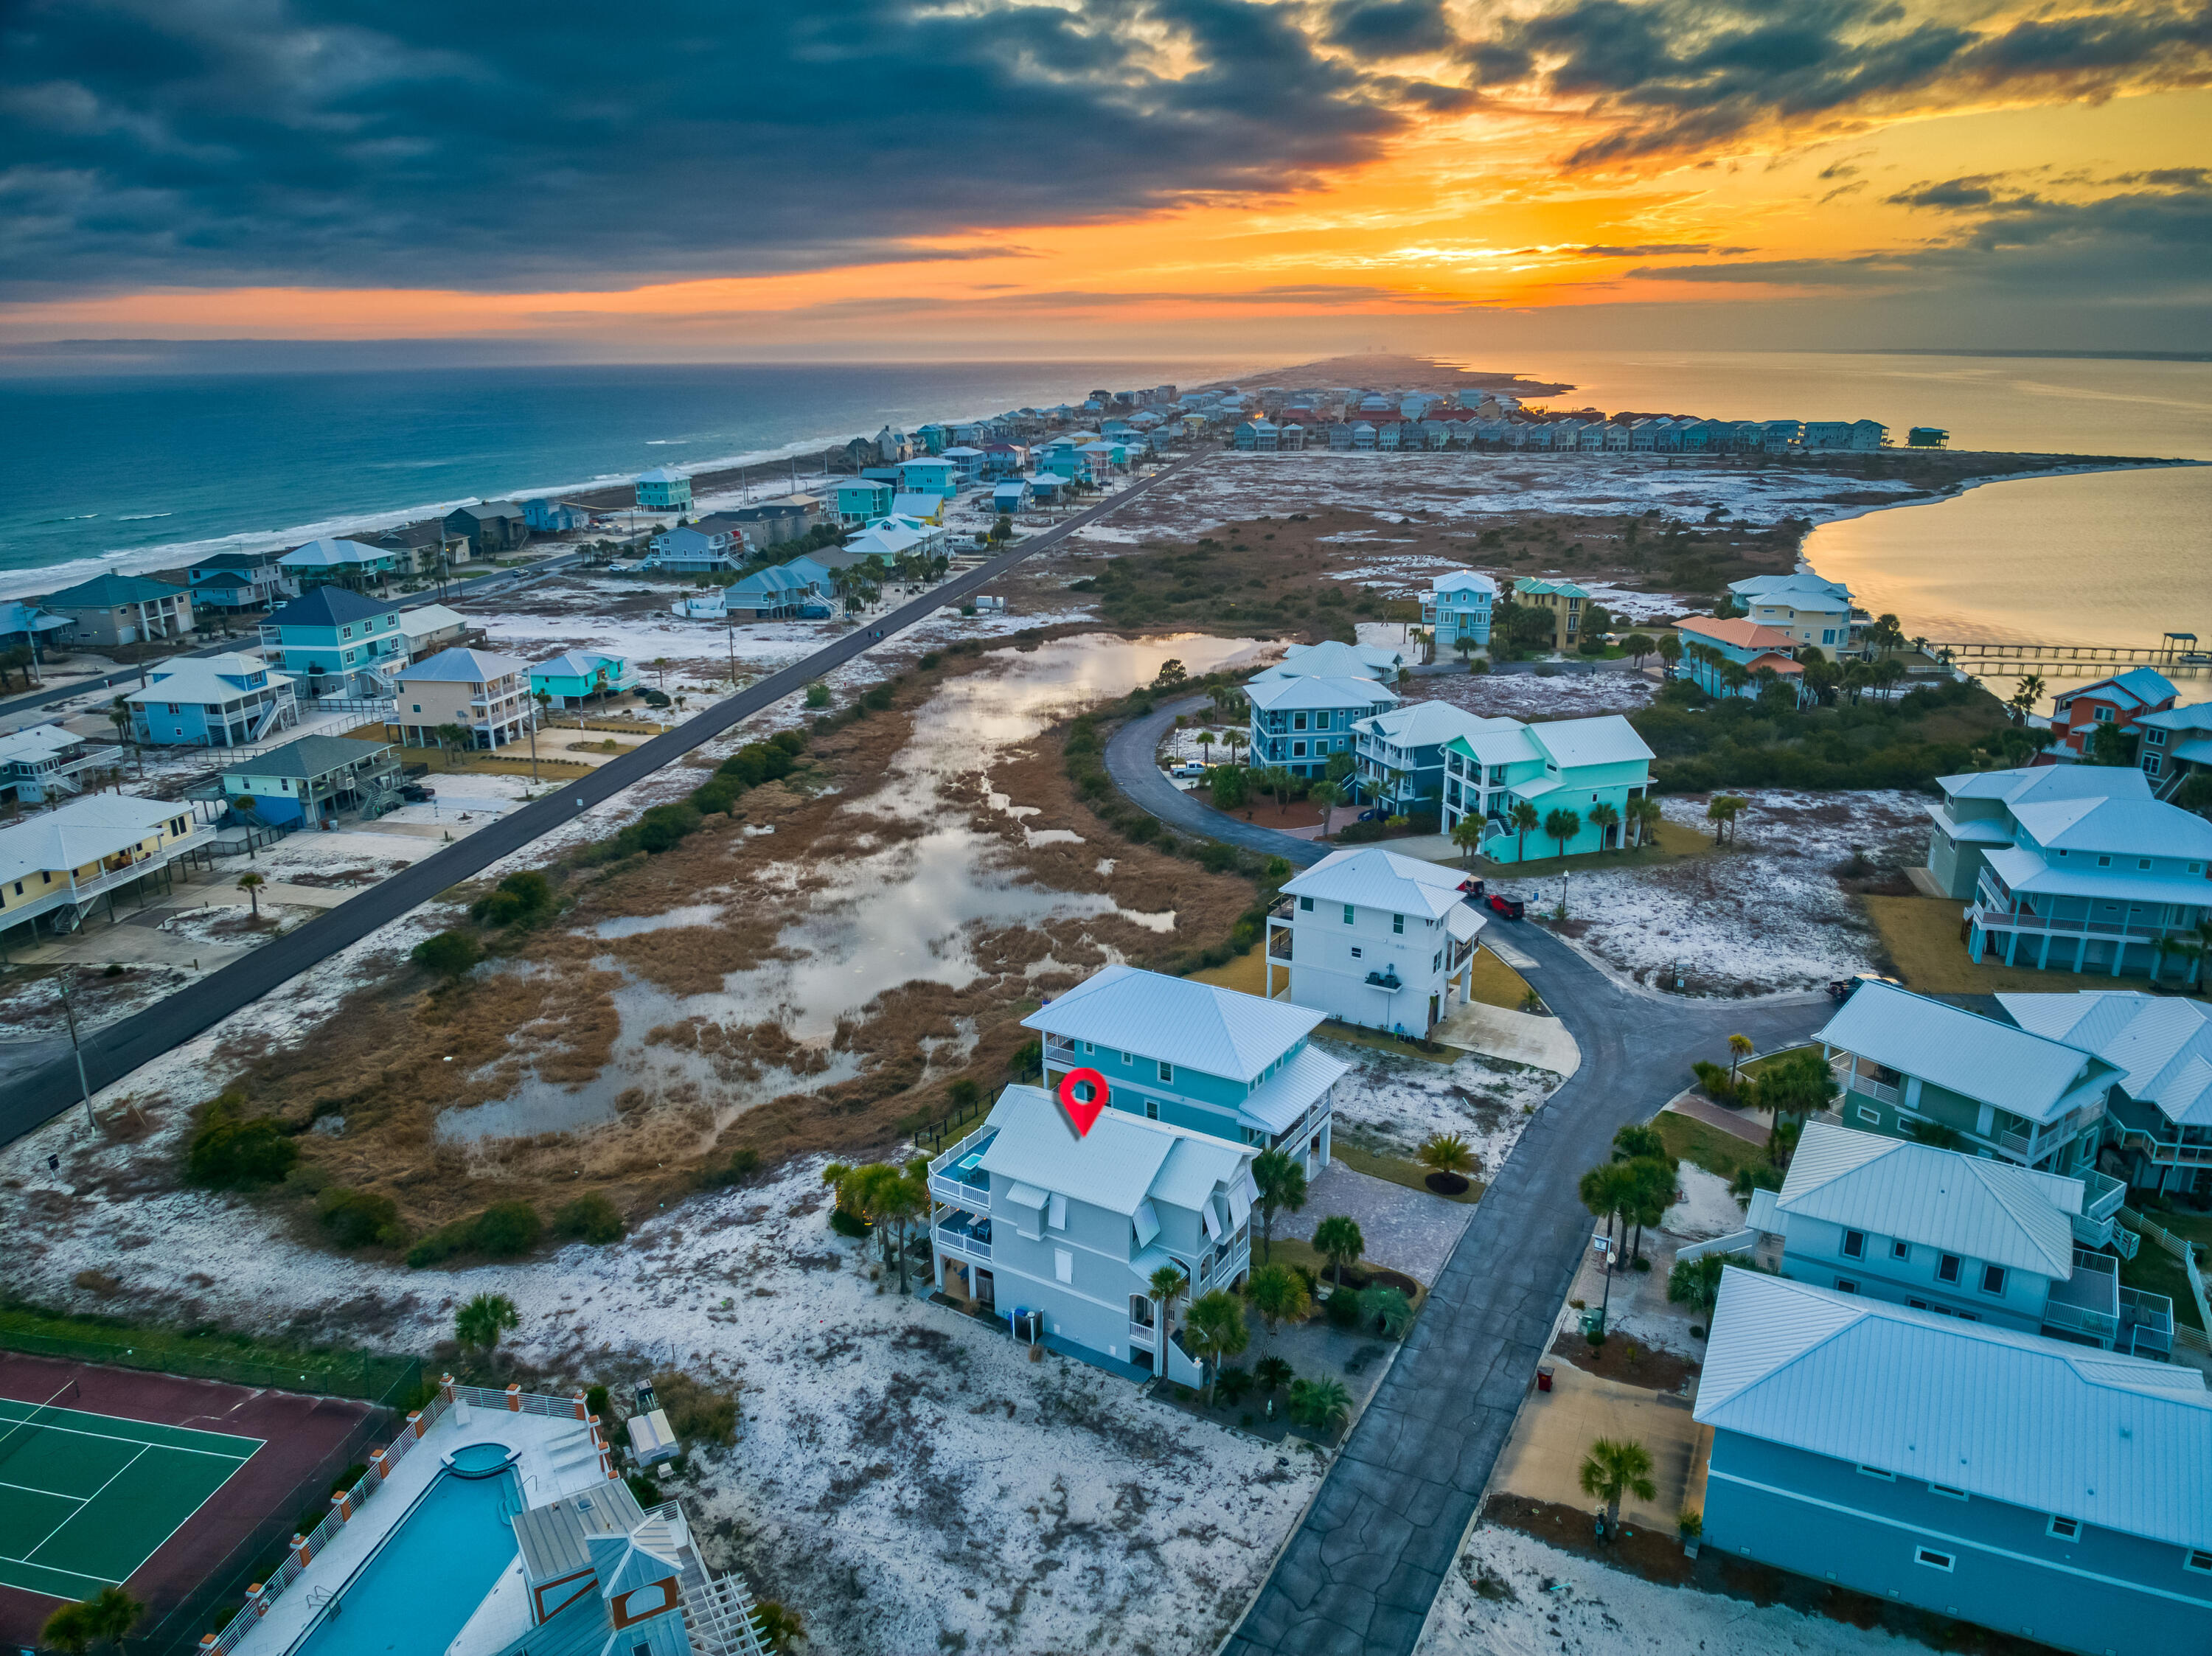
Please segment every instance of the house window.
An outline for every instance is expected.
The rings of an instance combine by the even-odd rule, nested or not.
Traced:
[[[1143,1295],[1130,1295],[1129,1299],[1129,1319],[1134,1326],[1147,1328],[1153,1326],[1154,1307],[1152,1301]]]
[[[1842,1245],[1842,1252],[1845,1258],[1863,1259],[1865,1251],[1866,1234],[1863,1230],[1845,1229]]]
[[[2003,1267],[1994,1265],[1985,1265],[1983,1270],[1981,1285],[1982,1292],[2002,1296],[2005,1289],[2006,1273]]]
[[[1936,1273],[1939,1282],[1954,1284],[1959,1282],[1961,1266],[1960,1256],[1947,1254],[1941,1255]]]
[[[1353,905],[1347,903],[1343,906],[1343,923],[1348,925],[1355,923],[1355,910]]]
[[[1947,1573],[1953,1571],[1955,1564],[1955,1556],[1936,1549],[1923,1546],[1916,1550],[1915,1559],[1917,1563]]]
[[[1133,1063],[1133,1053],[1127,1051],[1121,1051],[1119,1055],[1121,1064],[1126,1067]]]
[[[1054,1272],[1056,1280],[1062,1283],[1072,1283],[1073,1273],[1073,1254],[1070,1250],[1056,1247],[1054,1251]]]
[[[1159,1120],[1159,1105],[1157,1100],[1147,1098],[1145,1101],[1145,1112],[1146,1119]]]
[[[1863,1106],[1856,1107],[1856,1113],[1859,1119],[1869,1123],[1878,1124],[1881,1119],[1879,1111]]]
[[[2111,867],[2112,860],[2111,855],[2100,855],[2098,861],[2098,867],[2102,868]]]
[[[1909,1259],[1911,1250],[1909,1243],[1901,1240],[1893,1241],[1891,1247],[1891,1256],[1893,1259],[1902,1261]]]
[[[2141,731],[2143,740],[2147,744],[2155,746],[2164,746],[2166,740],[2166,734],[2163,729],[2154,728],[2145,728]]]
[[[1931,1481],[1927,1486],[1930,1493],[1945,1498],[1965,1501],[1970,1497],[1964,1489],[1936,1483]]]
[[[1301,896],[1298,900],[1300,912],[1313,912],[1315,908],[1315,900],[1310,896]]]
[[[1855,1295],[1859,1292],[1859,1286],[1856,1280],[1840,1278],[1836,1279],[1836,1288],[1838,1292]]]
[[[1393,933],[1398,935],[1402,935],[1404,929],[1405,916],[1401,913],[1393,915]]]
[[[2081,1527],[2079,1521],[2067,1517],[2052,1515],[2046,1525],[2046,1534],[2055,1538],[2071,1540],[2078,1537]]]
[[[1895,1474],[1866,1464],[1858,1464],[1856,1470],[1862,1475],[1888,1482],[1895,1482]]]
[[[1087,1040],[1083,1043],[1083,1052],[1087,1056],[1095,1055],[1095,1045],[1091,1042]]]
[[[1162,1060],[1158,1062],[1158,1079],[1164,1083],[1172,1083],[1175,1078],[1174,1065],[1167,1061]]]
[[[2212,1574],[2212,1550],[2191,1550],[2185,1560],[2184,1568],[2193,1572]]]
[[[1438,951],[1432,957],[1432,971],[1437,971],[1441,969],[1443,956],[1442,951]]]
[[[1352,958],[1357,960],[1363,957],[1363,949],[1358,946],[1352,946],[1350,952]]]
[[[2115,717],[2115,710],[2108,707],[2095,707],[2094,713],[2094,721],[2098,723],[2112,723]]]
[[[1291,745],[1292,758],[1302,758],[1307,755],[1307,743],[1303,741],[1296,741]]]
[[[2139,870],[2148,870],[2152,866],[2150,858],[2139,858],[2138,863]]]

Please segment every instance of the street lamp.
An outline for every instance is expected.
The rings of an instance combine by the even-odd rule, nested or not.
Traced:
[[[97,1131],[98,1122],[93,1110],[88,1077],[82,1052],[78,1032],[66,986],[66,965],[54,980],[63,1008],[80,1079],[81,1091],[89,1125]]]

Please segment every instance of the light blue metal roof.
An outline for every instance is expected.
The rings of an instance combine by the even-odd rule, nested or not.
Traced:
[[[1700,1424],[1960,1489],[1974,1495],[2192,1550],[2212,1546],[2212,1398],[2196,1368],[2129,1357],[1732,1268],[1724,1273],[1693,1416]]]
[[[1380,706],[1395,705],[1399,700],[1395,693],[1372,679],[1329,676],[1316,676],[1253,680],[1245,688],[1252,705],[1263,711],[1322,708],[1357,707],[1364,711]]]
[[[1997,997],[2005,1011],[2026,1029],[2089,1050],[2121,1070],[2120,1085],[2131,1099],[2151,1103],[2176,1125],[2212,1125],[2212,1008],[2200,1001],[2127,991],[2061,993],[2008,993]]]
[[[2109,1069],[2082,1050],[1887,984],[1869,980],[1856,990],[1815,1039],[1971,1099],[2040,1120],[2050,1119],[2090,1066]]]
[[[1189,1210],[1200,1204],[1217,1183],[1234,1182],[1251,1152],[1234,1144],[1117,1109],[1103,1110],[1086,1134],[1079,1134],[1055,1098],[1041,1088],[1013,1084],[1004,1090],[987,1120],[997,1131],[981,1160],[983,1170],[1048,1193],[1060,1193],[1109,1211],[1132,1215],[1149,1198]]]
[[[1297,1120],[1329,1086],[1349,1072],[1350,1066],[1309,1044],[1299,1050],[1284,1067],[1243,1101],[1240,1113],[1276,1134],[1284,1131]]]
[[[1256,1078],[1324,1018],[1322,1012],[1214,986],[1117,964],[1108,967],[1022,1021],[1024,1028],[1189,1068],[1205,1074],[1247,1083]]]
[[[1337,850],[1280,887],[1285,894],[1331,904],[1346,904],[1436,919],[1461,906],[1471,877],[1463,871],[1395,853],[1378,846]]]
[[[2151,799],[2093,798],[2014,804],[2012,812],[2022,828],[2040,846],[2072,852],[2158,858],[2205,858],[2212,855],[2212,822],[2178,806]],[[2212,902],[2212,890],[2203,900]]]
[[[1528,736],[1562,768],[1623,763],[1648,763],[1655,755],[1625,716],[1616,714],[1541,722],[1528,726]]]

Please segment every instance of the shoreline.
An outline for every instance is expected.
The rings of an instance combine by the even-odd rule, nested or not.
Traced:
[[[1851,507],[1816,522],[1806,538],[1820,528],[1856,519],[1881,513],[1934,504],[1958,498],[1973,489],[1995,483],[2148,470],[2164,470],[2212,466],[2212,460],[2180,458],[2159,459],[2116,458],[2107,462],[1980,476],[1954,483],[1932,495]],[[1800,562],[1805,561],[1801,544]]]

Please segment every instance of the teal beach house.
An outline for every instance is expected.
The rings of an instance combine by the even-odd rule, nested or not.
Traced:
[[[530,668],[532,695],[550,696],[551,705],[563,707],[578,706],[590,698],[616,696],[635,688],[630,662],[618,656],[592,651],[570,651]]]
[[[1453,737],[1443,748],[1443,832],[1449,834],[1461,821],[1470,817],[1485,823],[1480,854],[1494,863],[1510,864],[1614,849],[1625,844],[1629,803],[1649,792],[1651,750],[1626,719],[1617,714],[1527,725],[1503,718],[1488,721],[1485,729]],[[1561,810],[1574,815],[1576,827],[1563,846],[1543,824]],[[1534,809],[1539,825],[1524,832],[1515,823],[1515,806],[1524,803]]]

